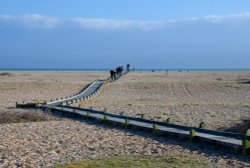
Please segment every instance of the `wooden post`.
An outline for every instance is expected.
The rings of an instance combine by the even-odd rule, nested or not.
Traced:
[[[107,122],[108,119],[106,115],[104,115],[103,118],[103,122]]]
[[[199,124],[199,128],[205,128],[205,124],[206,123],[202,122]]]
[[[196,132],[194,129],[195,128],[191,128],[190,130],[189,137],[190,142],[193,142]]]
[[[125,127],[127,128],[129,125],[129,120],[127,119],[125,119]]]
[[[250,140],[244,139],[243,138],[242,146],[243,150],[241,151],[243,151],[243,155],[246,156],[248,154],[248,150],[250,150]],[[250,137],[250,129],[247,130],[245,135]]]
[[[87,117],[88,119],[90,117],[90,113],[88,111],[86,115]]]
[[[167,118],[166,121],[166,123],[170,123],[170,118]]]
[[[158,129],[156,124],[154,122],[152,126],[153,134],[157,134],[157,129]]]
[[[142,120],[143,118],[144,120],[144,114],[140,114]]]
[[[18,108],[18,102],[16,102],[16,108]]]
[[[73,115],[76,116],[77,116],[76,110],[74,108],[73,110]]]
[[[64,109],[65,108],[61,107],[62,114],[65,114]]]

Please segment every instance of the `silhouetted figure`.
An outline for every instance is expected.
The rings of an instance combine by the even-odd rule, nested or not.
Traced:
[[[129,65],[128,63],[126,67],[128,73],[130,70],[130,64]]]
[[[116,68],[116,74],[117,76],[121,76],[121,75],[123,71],[123,67],[121,66],[120,66]]]
[[[116,72],[112,70],[110,70],[110,77],[112,80],[116,80]]]
[[[120,70],[118,66],[116,69],[116,73],[118,77],[119,76]]]

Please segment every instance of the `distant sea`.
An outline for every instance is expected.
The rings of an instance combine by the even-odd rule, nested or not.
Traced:
[[[140,71],[250,71],[250,68],[196,68],[198,69],[192,68],[172,68],[167,69],[151,68],[143,68],[135,69],[137,68],[131,70]],[[108,71],[112,69],[104,68],[99,68],[83,69],[65,68],[29,68],[0,68],[0,71]]]

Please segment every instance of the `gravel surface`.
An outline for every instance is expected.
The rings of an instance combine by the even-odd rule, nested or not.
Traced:
[[[98,123],[73,121],[68,119],[58,119],[55,121],[46,121],[46,119],[41,122],[33,122],[0,124],[0,167],[6,168],[11,167],[52,167],[57,164],[85,159],[93,159],[106,156],[129,155],[161,155],[163,156],[184,154],[193,156],[199,159],[208,161],[216,166],[233,167],[250,167],[249,157],[244,157],[239,154],[231,153],[229,151],[217,150],[213,148],[201,146],[183,141],[167,137],[157,137],[147,133],[138,131],[130,132],[102,125]],[[108,108],[106,110],[116,113],[124,112],[133,115],[144,112],[148,118],[170,117],[176,122],[197,125],[200,119],[205,117],[212,128],[217,128],[221,126],[233,124],[238,122],[249,114],[249,84],[240,85],[237,81],[249,77],[249,72],[243,72],[222,73],[212,72],[202,73],[172,72],[166,73],[136,72],[125,76],[115,83],[112,84],[93,100],[84,102],[82,105],[86,107],[93,106],[100,109]],[[16,116],[24,112],[10,108],[14,106],[16,101],[40,101],[54,99],[58,97],[71,95],[79,91],[84,86],[92,81],[107,78],[108,72],[10,72],[9,74],[0,76],[0,112],[2,119],[5,114]],[[210,115],[214,115],[217,117],[209,118]],[[230,111],[220,107],[224,107]]]
[[[229,153],[225,154],[214,151],[216,150],[203,149],[193,144],[187,142],[183,142],[162,137],[160,138],[156,137],[144,132],[134,131],[136,132],[129,132],[117,129],[113,127],[104,126],[97,123],[92,124],[90,123],[75,121],[65,119],[65,120],[60,121],[38,122],[28,123],[4,124],[0,125],[0,166],[5,168],[10,167],[52,167],[57,164],[85,159],[93,159],[106,156],[129,155],[176,155],[185,154],[192,155],[199,159],[208,161],[216,165],[220,165],[228,167],[235,167],[236,164],[239,167],[245,167],[250,166],[249,157],[245,158],[239,155]]]
[[[113,113],[139,117],[138,114],[145,114],[144,117],[149,119],[158,120],[166,120],[167,118],[171,118],[171,122],[176,123],[181,125],[198,126],[200,122],[205,122],[207,128],[221,130],[230,130],[231,127],[241,124],[243,120],[250,119],[250,84],[243,83],[250,79],[250,71],[204,72],[162,72],[132,72],[120,79],[116,82],[111,84],[103,93],[97,96],[94,100],[82,102],[80,106],[91,107],[98,110],[106,110]],[[240,133],[245,130],[239,130]],[[78,106],[78,103],[74,105]]]
[[[5,73],[9,73],[9,75],[0,76],[0,110],[4,108],[15,107],[15,102],[36,102],[40,101],[41,102],[53,100],[63,97],[70,96],[79,92],[88,84],[94,81],[101,79],[106,79],[110,73],[103,71],[43,71],[12,71],[8,72],[0,71],[0,72]]]

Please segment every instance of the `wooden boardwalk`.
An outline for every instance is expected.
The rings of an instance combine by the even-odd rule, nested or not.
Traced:
[[[91,83],[84,91],[72,97],[71,97],[64,99],[53,101],[46,104],[45,107],[57,106],[59,105],[66,104],[70,104],[76,102],[74,101],[83,100],[87,99],[95,94],[98,90],[99,89],[100,89],[102,85],[104,85],[106,81],[98,81]]]
[[[228,146],[235,146],[242,147],[242,139],[245,139],[250,141],[250,136],[243,135],[241,134],[231,133],[216,131],[209,130],[198,128],[194,128],[186,126],[183,126],[156,121],[148,120],[144,119],[125,116],[99,111],[89,109],[85,109],[77,107],[63,106],[57,106],[59,107],[54,107],[53,110],[60,112],[65,112],[70,113],[74,115],[85,117],[89,117],[94,118],[98,120],[106,120],[110,122],[114,122],[126,125],[127,124],[131,126],[139,127],[154,131],[157,133],[174,134],[185,136],[191,138],[201,139],[205,141],[211,142],[215,142],[218,144],[222,144]],[[191,135],[192,130],[194,130],[196,134]]]
[[[67,98],[50,102],[46,104],[40,104],[36,107],[43,109],[47,109],[63,113],[67,113],[79,116],[86,117],[90,117],[98,120],[102,120],[114,123],[118,123],[126,126],[130,126],[142,128],[151,131],[156,134],[171,134],[183,136],[188,137],[190,141],[198,140],[220,144],[228,146],[238,147],[242,149],[243,154],[246,155],[250,149],[250,131],[249,129],[245,135],[241,134],[226,132],[203,129],[204,128],[197,128],[186,126],[171,124],[164,122],[150,120],[114,114],[90,109],[85,109],[77,107],[71,107],[67,105],[80,101],[92,98],[94,96],[99,93],[100,90],[108,83],[115,81],[115,80],[108,79],[106,80],[93,82],[84,90],[80,93],[74,96]],[[116,80],[120,78],[121,76],[126,74],[127,72],[119,76]]]

